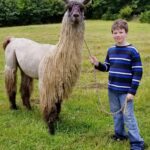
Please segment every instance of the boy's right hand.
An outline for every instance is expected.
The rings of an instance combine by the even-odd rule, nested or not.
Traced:
[[[90,56],[90,61],[93,65],[98,66],[99,64],[99,63],[96,57],[94,56]]]

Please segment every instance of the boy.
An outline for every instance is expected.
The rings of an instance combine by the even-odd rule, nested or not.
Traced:
[[[113,139],[118,141],[121,140],[127,140],[127,138],[129,138],[131,147],[131,150],[143,150],[144,148],[144,141],[141,137],[139,133],[138,127],[136,119],[134,115],[133,106],[133,100],[142,77],[142,65],[140,57],[140,55],[135,47],[134,47],[126,41],[126,39],[128,32],[128,25],[126,21],[121,19],[117,19],[113,24],[111,30],[113,38],[116,43],[116,44],[108,49],[107,55],[104,63],[98,62],[97,58],[94,56],[90,57],[91,64],[92,63],[95,67],[95,68],[101,71],[109,71],[109,77],[108,90],[109,100],[111,112],[115,112],[118,111],[124,104],[126,98],[127,100],[127,104],[126,113],[124,114],[121,112],[113,116],[114,122],[114,130],[115,134],[112,137]],[[125,124],[128,131],[128,136],[126,132],[124,126]]]

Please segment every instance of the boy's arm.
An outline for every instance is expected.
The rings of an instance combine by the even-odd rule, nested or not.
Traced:
[[[107,55],[104,63],[99,62],[98,65],[95,65],[95,69],[97,69],[101,71],[105,72],[109,71],[110,65],[108,53],[107,54]]]
[[[132,73],[133,75],[132,80],[131,87],[128,92],[129,93],[133,95],[135,95],[137,90],[140,83],[140,81],[142,77],[143,72],[141,58],[140,59],[140,54],[138,52],[134,52],[133,56],[132,57]]]
[[[105,72],[107,72],[109,70],[109,66],[111,66],[105,62],[103,63],[99,62],[98,65],[95,65],[95,69]]]

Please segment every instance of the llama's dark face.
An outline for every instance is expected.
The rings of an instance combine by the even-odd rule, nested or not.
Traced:
[[[68,3],[67,8],[68,13],[70,21],[73,23],[71,24],[79,24],[84,18],[84,5],[78,2],[77,2],[72,1]]]
[[[63,0],[65,1],[67,5],[67,9],[70,21],[72,22],[72,24],[76,25],[80,23],[84,20],[84,6],[90,2],[90,0]]]
[[[65,1],[67,5],[67,9],[70,21],[73,22],[71,23],[76,25],[80,23],[84,20],[84,6],[91,0],[63,0]]]

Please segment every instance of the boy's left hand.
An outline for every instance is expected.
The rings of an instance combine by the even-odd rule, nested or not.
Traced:
[[[134,95],[129,93],[128,92],[126,99],[127,97],[127,101],[129,101],[134,99]]]

